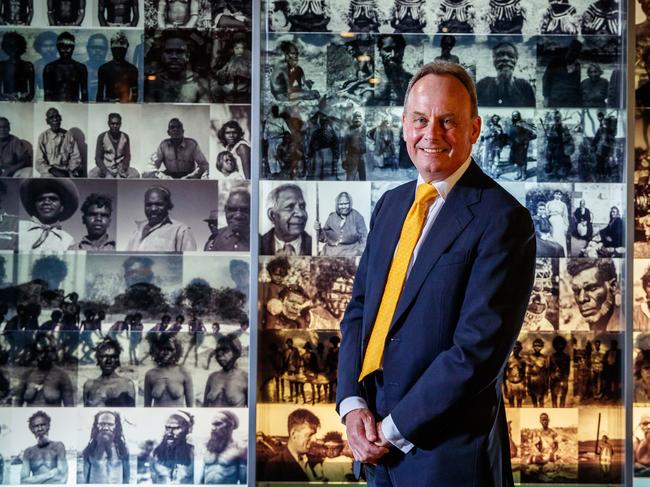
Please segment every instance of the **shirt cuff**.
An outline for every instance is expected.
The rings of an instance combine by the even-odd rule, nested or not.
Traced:
[[[413,444],[403,437],[397,428],[390,414],[382,420],[382,424],[381,426],[384,437],[393,445],[404,453],[408,453],[414,446]]]
[[[366,401],[362,398],[358,396],[350,396],[342,401],[339,406],[339,413],[341,418],[341,422],[345,424],[345,416],[350,412],[357,409],[361,409],[368,408]]]

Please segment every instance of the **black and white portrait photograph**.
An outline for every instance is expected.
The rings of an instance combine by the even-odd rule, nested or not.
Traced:
[[[375,74],[375,66],[379,60],[375,54],[375,48],[377,36],[366,34],[344,37],[331,37],[327,46],[327,89],[335,92],[337,96],[351,101],[361,106],[370,103],[374,95],[374,85],[377,81]]]
[[[16,250],[18,246],[19,228],[19,191],[20,183],[18,179],[12,179],[0,178],[0,214],[2,217],[0,221],[0,250],[5,251],[11,251]]]
[[[366,163],[368,180],[374,180],[405,181],[417,178],[417,172],[408,155],[402,132],[402,108],[382,108],[367,109],[365,118],[367,151],[366,156]]]
[[[521,438],[521,482],[575,482],[578,477],[578,409],[570,409],[535,408],[520,410]]]
[[[221,29],[212,35],[212,52],[210,64],[210,101],[218,103],[242,103],[249,104],[251,100],[251,81],[252,77],[251,64],[251,31],[234,31]]]
[[[361,255],[365,246],[370,218],[370,183],[358,182],[350,183],[316,182],[315,184],[317,196],[317,205],[314,226],[314,233],[317,240],[317,255],[336,257],[355,257]]]
[[[104,27],[142,27],[144,18],[143,9],[144,4],[143,0],[92,0],[96,5],[96,15],[94,21],[94,25]]]
[[[174,30],[147,31],[147,42],[150,47],[145,56],[145,71],[144,98],[145,102],[170,103],[202,103],[210,101],[210,84],[207,76],[212,60],[212,44],[209,37],[195,30],[172,29]],[[160,3],[172,3],[186,9],[190,4],[196,4],[199,0],[182,1],[178,0],[166,0]]]
[[[260,255],[272,255],[301,256],[314,254],[313,224],[316,213],[316,198],[314,185],[305,183],[272,182],[262,181],[260,185],[260,193],[265,201],[261,201],[259,229],[260,229]]]
[[[507,181],[535,181],[537,168],[537,128],[534,110],[530,109],[511,109],[496,108],[483,110],[480,114],[483,121],[481,134],[478,142],[474,147],[474,158],[484,171],[495,179]]]
[[[127,410],[87,409],[81,413],[78,421],[77,446],[77,464],[76,479],[78,484],[120,484],[131,483],[136,479],[135,464],[136,453],[133,449],[137,433],[137,427],[133,413]]]
[[[219,484],[246,484],[247,478],[248,424],[248,410],[242,408],[214,409],[209,410],[205,409],[194,409],[197,427],[193,436],[195,443],[195,483],[204,485]]]
[[[68,102],[88,102],[89,79],[87,66],[72,58],[77,44],[77,37],[69,31],[63,31],[57,35],[56,46],[59,55],[58,59],[46,65],[43,70],[44,97],[45,101]],[[78,39],[80,45],[82,40]],[[91,52],[89,49],[89,57]]]
[[[572,258],[560,260],[560,330],[601,332],[622,330],[623,326],[621,314],[621,290],[622,282],[620,278],[621,259],[601,258]]]
[[[523,324],[522,331],[529,332],[552,332],[558,330],[559,322],[559,259],[543,258],[538,257],[536,262],[535,271],[535,278]]]
[[[572,332],[574,377],[573,382],[573,391],[576,401],[583,406],[598,405],[620,405],[622,400],[623,374],[623,359],[621,347],[623,335],[619,333],[602,333]]]
[[[134,166],[143,178],[158,179],[207,179],[212,170],[207,159],[209,147],[209,132],[210,122],[209,107],[203,106],[159,105],[149,104],[142,106],[141,118],[148,122],[139,127],[137,136],[147,143],[134,144],[139,150],[138,158]]]
[[[144,0],[144,6],[145,28],[172,29],[190,29],[204,25],[199,25],[199,20],[203,21],[203,18],[210,13],[207,8],[202,8],[204,3],[200,0]]]
[[[261,480],[271,481],[302,482],[312,481],[321,483],[326,481],[339,482],[355,479],[352,470],[352,453],[348,445],[343,426],[337,414],[330,407],[318,406],[307,409],[291,405],[278,404],[262,409],[258,418],[258,431],[256,438],[257,477]],[[302,464],[297,462],[291,452],[296,452],[299,457],[304,459]]]
[[[591,258],[604,257],[624,257],[625,253],[624,198],[624,188],[620,184],[575,183],[572,198],[571,233],[571,255],[577,257],[587,257]]]
[[[22,484],[66,484],[75,478],[74,470],[76,451],[76,430],[69,426],[74,423],[76,411],[50,408],[25,408],[12,411],[10,421],[3,421],[3,437],[4,477],[5,483],[17,485]]]
[[[91,10],[92,0],[67,0],[61,1],[51,0],[47,0],[47,7],[46,11],[48,24],[52,26],[62,27],[89,26],[91,23],[92,16],[87,14]],[[45,13],[41,9],[37,9],[40,18]],[[37,22],[40,20],[37,17]]]
[[[571,211],[572,184],[539,184],[527,183],[527,187],[525,204],[531,214],[535,228],[537,244],[537,257],[565,257],[569,255],[569,227]]]
[[[578,153],[576,149],[583,138],[585,115],[589,113],[578,110],[553,110],[555,111],[537,112],[538,122],[538,149],[539,153],[538,162],[538,181],[556,181],[576,180],[578,172]],[[598,123],[594,120],[590,120],[591,124]]]
[[[32,63],[21,58],[27,53],[27,41],[24,35],[17,32],[4,32],[0,41],[0,73],[2,73],[2,78],[0,81],[0,100],[5,101],[26,102],[33,101],[35,94],[35,76],[34,67]]]
[[[650,331],[650,260],[638,258],[634,260],[633,275],[633,300],[634,304],[633,311],[633,329],[636,331]]]
[[[474,43],[476,64],[477,94],[479,106],[486,107],[535,107],[535,64],[536,60],[535,53],[536,47],[534,38],[527,39],[523,42],[505,37],[498,39],[487,38],[481,43]]]
[[[96,95],[90,101],[103,102],[137,103],[139,97],[138,68],[127,60],[135,50],[140,40],[140,34],[136,31],[129,31],[105,30],[106,35],[109,39],[110,44],[111,60],[101,65],[97,71],[97,86],[92,88]]]
[[[260,286],[260,302],[263,307],[259,325],[263,329],[338,330],[340,321],[352,295],[352,286],[357,264],[355,258],[287,258],[287,256],[268,257],[261,261],[259,278]]]
[[[180,253],[199,249],[197,242],[205,242],[211,233],[203,220],[204,216],[196,213],[194,205],[199,201],[205,209],[215,207],[217,200],[217,183],[209,181],[180,182],[167,181],[162,183],[136,180],[121,185],[118,189],[119,200],[118,208],[117,249],[125,251],[169,252]],[[194,197],[188,200],[185,196],[189,190]]]
[[[136,309],[148,319],[170,311],[182,284],[182,257],[178,255],[146,255],[112,254],[88,254],[86,258],[87,272],[84,277],[86,298],[89,302],[98,303],[106,308],[105,323],[101,331],[106,331],[113,327],[113,324],[122,321],[124,314]],[[117,325],[113,328],[120,331],[123,326]]]
[[[267,403],[277,403],[292,402],[296,404],[311,404],[334,403],[336,391],[338,358],[340,339],[339,332],[322,332],[291,330],[275,330],[262,332],[264,347],[261,351],[259,366],[258,391],[258,400]]]
[[[625,428],[624,416],[620,408],[584,408],[579,411],[578,443],[579,449],[579,475],[578,479],[582,482],[600,483],[609,482],[622,482],[624,459]]]
[[[301,37],[289,34],[269,37],[267,52],[263,52],[262,56],[268,60],[267,72],[271,73],[263,80],[264,92],[269,99],[276,102],[309,101],[315,102],[327,91],[326,78],[323,74],[326,70],[326,43],[329,38],[322,36]],[[268,95],[269,90],[272,96]]]
[[[461,64],[476,81],[476,64],[477,60],[474,40],[476,39],[471,36],[453,35],[450,30],[449,34],[439,33],[434,36],[430,37],[429,42],[425,45],[423,62],[427,62],[432,59],[436,61],[446,61]]]
[[[43,177],[86,177],[87,169],[88,142],[86,137],[87,131],[87,107],[83,105],[52,103],[34,105],[34,175],[39,174]]]
[[[14,273],[15,265],[15,255],[12,250],[0,250],[0,290],[11,286],[15,283],[15,277]],[[8,319],[9,304],[5,304],[4,307],[0,307],[3,312],[3,322]],[[0,291],[0,295],[2,295],[2,291]]]
[[[210,108],[210,124],[209,161],[212,166],[210,173],[211,179],[230,180],[251,179],[251,149],[250,145],[251,135],[250,121],[251,113],[249,105],[240,105],[212,104]],[[230,157],[223,153],[229,153]]]
[[[141,177],[141,172],[134,166],[139,165],[142,169],[147,160],[147,151],[142,149],[147,144],[143,144],[139,135],[143,126],[141,105],[95,104],[89,106],[89,117],[88,136],[90,143],[90,160],[88,164],[88,178],[125,179],[132,179]]]
[[[31,25],[34,15],[34,0],[3,0],[0,4],[0,25],[19,26],[27,26]]]
[[[210,210],[208,215],[202,220],[207,224],[210,234],[205,243],[198,242],[198,248],[212,252],[247,252],[250,247],[250,222],[251,204],[250,185],[245,181],[221,181],[219,184],[218,203],[216,207]]]
[[[32,141],[33,133],[33,107],[27,104],[12,103],[3,105],[3,114],[0,118],[0,177],[7,178],[26,178],[32,176],[33,159],[34,149]]]

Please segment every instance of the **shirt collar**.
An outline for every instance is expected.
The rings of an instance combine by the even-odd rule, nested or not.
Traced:
[[[296,255],[301,255],[302,236],[300,236],[296,239],[292,241],[286,242],[279,240],[274,231],[275,248],[276,252],[280,251],[284,249],[285,245],[290,244],[293,246],[296,253]]]
[[[104,233],[99,239],[95,240],[91,240],[88,235],[83,237],[80,243],[90,245],[99,248],[109,244],[115,245],[115,242],[113,240],[109,240],[109,236],[108,233]]]
[[[440,181],[436,181],[431,183],[436,189],[441,197],[445,201],[452,189],[468,168],[471,162],[471,156],[469,156],[465,162],[453,173],[445,179]],[[416,189],[421,184],[425,183],[425,182],[421,175],[418,175]]]

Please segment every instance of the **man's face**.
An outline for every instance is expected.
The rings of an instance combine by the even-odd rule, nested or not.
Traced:
[[[4,140],[8,138],[10,134],[10,125],[9,121],[2,119],[0,119],[0,140]]]
[[[303,423],[294,427],[290,433],[288,441],[292,444],[298,455],[302,455],[307,453],[313,437],[316,433],[316,429],[307,423]]]
[[[180,421],[173,417],[170,417],[167,421],[165,426],[165,430],[164,439],[168,445],[175,445],[184,442],[187,434],[187,431]]]
[[[51,192],[43,193],[36,196],[35,207],[36,216],[42,223],[49,224],[56,222],[61,214],[64,210],[60,197],[57,193]]]
[[[547,215],[547,211],[546,204],[539,204],[537,208],[537,215],[540,217],[546,217]]]
[[[555,112],[554,115],[554,120],[555,124],[560,125],[562,121],[562,117],[560,113],[559,112]]]
[[[513,123],[515,123],[521,120],[521,117],[520,112],[516,111],[515,110],[512,114],[511,118]]]
[[[87,47],[88,56],[90,62],[94,64],[99,63],[103,63],[106,58],[108,50],[108,43],[106,39],[100,38],[94,38],[88,42]]]
[[[60,59],[71,59],[74,51],[75,45],[73,41],[66,39],[57,42],[56,47],[59,53]]]
[[[600,77],[600,73],[598,69],[592,66],[588,68],[588,76],[592,81],[596,81]]]
[[[49,433],[50,425],[47,419],[39,415],[32,419],[29,426],[31,431],[39,442],[46,440]]]
[[[150,225],[156,225],[162,222],[168,217],[169,209],[169,205],[165,196],[160,191],[149,191],[145,196],[144,209],[145,215]]]
[[[226,129],[223,131],[224,137],[228,145],[232,145],[236,143],[239,137],[239,132],[234,128],[230,127]]]
[[[499,45],[493,52],[493,63],[498,74],[501,75],[512,75],[517,62],[517,55],[514,48],[509,45]]]
[[[123,61],[125,58],[127,53],[128,47],[129,46],[117,45],[116,45],[111,47],[111,51],[113,58],[114,59],[118,61]]]
[[[102,371],[102,375],[108,376],[112,374],[120,365],[119,360],[119,353],[115,348],[111,347],[106,347],[97,352],[97,359],[98,365]]]
[[[114,440],[116,424],[116,419],[114,415],[110,413],[102,413],[99,417],[97,422],[97,426],[99,433],[100,438],[107,442],[111,442]]]
[[[299,56],[298,49],[294,46],[293,45],[288,47],[287,51],[285,54],[285,59],[290,68],[295,68],[298,64],[299,60]]]
[[[62,118],[58,111],[54,110],[46,117],[46,122],[54,132],[60,130],[61,126]]]
[[[88,234],[91,239],[96,239],[102,236],[106,233],[111,221],[111,213],[108,208],[95,205],[91,205],[82,218],[83,223],[86,227]]]
[[[549,425],[549,418],[546,414],[542,414],[541,416],[540,414],[540,423],[544,429],[547,429]]]
[[[56,41],[53,39],[48,39],[43,42],[40,47],[40,53],[44,59],[52,59],[56,57],[57,51]]]
[[[543,348],[543,343],[538,341],[534,341],[533,346],[534,347],[532,347],[535,354],[539,354]]]
[[[250,199],[242,193],[235,193],[230,195],[225,205],[225,214],[228,227],[235,233],[248,233],[250,216]]]
[[[293,189],[284,189],[278,195],[278,200],[276,205],[268,210],[268,216],[274,225],[276,238],[286,242],[294,240],[300,236],[304,230],[308,217],[306,209],[306,205],[301,191],[297,191]]]
[[[301,295],[296,293],[289,293],[285,298],[283,302],[283,311],[286,316],[290,318],[294,318],[298,317],[302,309],[305,302],[305,298]]]
[[[109,129],[112,134],[116,135],[120,133],[121,125],[122,123],[120,118],[118,117],[111,117],[108,121],[108,125]]]
[[[352,209],[350,200],[348,196],[343,194],[337,198],[336,209],[337,214],[341,216],[345,216],[349,215]]]
[[[576,303],[581,314],[588,324],[594,324],[599,322],[603,317],[607,315],[612,308],[614,303],[613,289],[614,283],[614,279],[610,281],[604,281],[599,278],[597,267],[591,267],[580,272],[572,278],[571,283]]]
[[[171,120],[168,125],[168,134],[172,140],[180,140],[183,138],[184,132],[183,124],[177,120]]]
[[[245,50],[245,48],[243,44],[241,43],[236,43],[233,48],[233,56],[241,56],[244,54]]]
[[[419,173],[426,182],[443,180],[457,170],[470,156],[472,146],[479,137],[481,128],[481,118],[470,116],[470,97],[462,83],[453,76],[426,75],[414,84],[408,98],[408,102],[402,117],[404,136],[409,156]]]
[[[379,53],[384,67],[389,69],[398,67],[402,65],[404,50],[400,47],[398,47],[394,39],[390,37],[387,37],[383,39]]]
[[[167,71],[171,73],[178,74],[184,71],[189,61],[189,52],[187,44],[183,39],[173,38],[165,41],[164,47],[161,57],[161,61]]]
[[[354,114],[352,120],[352,126],[356,128],[361,126],[363,122],[363,119],[361,114],[357,112],[357,113]]]
[[[221,415],[217,415],[213,420],[211,424],[211,436],[216,439],[226,437],[230,437],[232,430],[230,423],[224,419]]]
[[[208,224],[209,229],[212,235],[216,235],[218,232],[218,221],[216,220],[211,220],[207,222]]]

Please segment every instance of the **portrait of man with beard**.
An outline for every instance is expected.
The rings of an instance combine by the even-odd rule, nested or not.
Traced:
[[[110,411],[100,411],[95,415],[89,441],[82,453],[83,467],[83,478],[78,482],[92,484],[114,484],[129,483],[130,470],[128,449],[124,437],[121,419],[118,413]]]
[[[187,436],[191,432],[194,421],[193,416],[183,411],[177,411],[168,418],[165,425],[165,432],[161,441],[153,451],[151,469],[153,483],[160,484],[193,484],[194,447],[187,442]]]
[[[233,433],[239,426],[239,421],[236,415],[229,411],[219,411],[212,420],[210,438],[207,443],[203,469],[201,475],[200,484],[246,484],[247,474],[247,453],[246,446],[233,438]]]
[[[39,410],[29,417],[28,424],[30,430],[37,440],[37,445],[26,448],[22,456],[22,465],[20,477],[21,484],[65,484],[68,476],[68,468],[65,451],[65,447],[62,442],[49,440],[49,435],[51,420],[50,416],[43,411]]]

